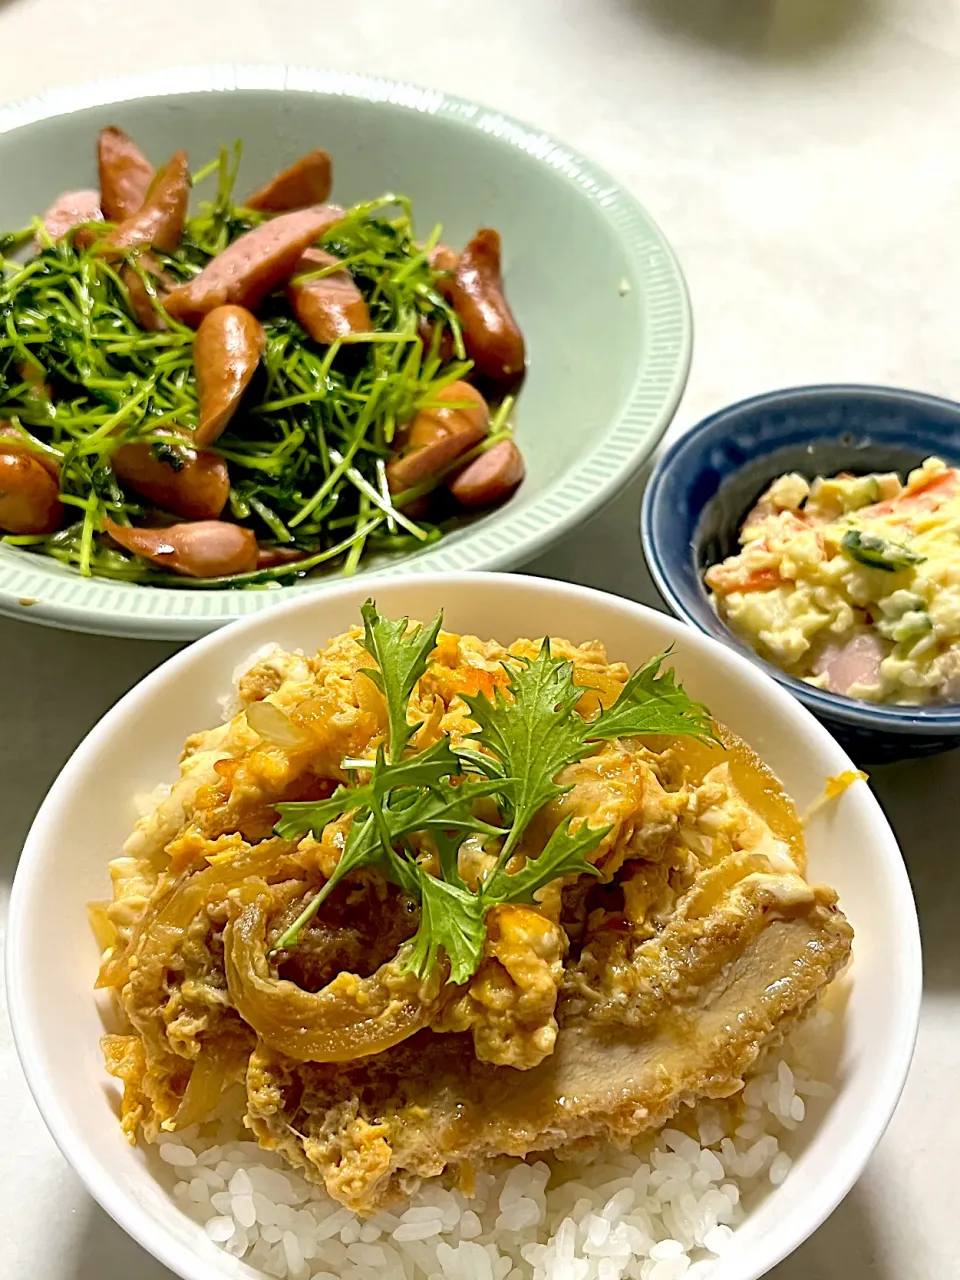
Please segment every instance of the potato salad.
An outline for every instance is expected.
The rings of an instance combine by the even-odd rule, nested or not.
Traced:
[[[810,684],[837,694],[870,701],[910,705],[960,702],[960,472],[937,458],[929,458],[903,481],[894,473],[855,476],[846,472],[809,481],[797,473],[782,475],[767,488],[745,519],[739,537],[741,551],[707,570],[705,580],[718,615],[763,658]]]

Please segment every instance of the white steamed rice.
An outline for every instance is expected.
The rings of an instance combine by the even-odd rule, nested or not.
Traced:
[[[792,1134],[805,1119],[807,1100],[829,1097],[833,1090],[811,1076],[810,1033],[819,1033],[831,1017],[823,1012],[807,1023],[802,1037],[769,1055],[738,1097],[729,1103],[700,1103],[682,1130],[668,1126],[630,1153],[608,1150],[593,1162],[498,1162],[493,1172],[478,1175],[473,1199],[435,1182],[426,1182],[407,1204],[363,1220],[249,1140],[236,1120],[163,1137],[155,1149],[157,1175],[185,1210],[219,1246],[275,1280],[680,1280],[694,1263],[736,1247],[735,1229],[764,1190],[782,1183],[791,1167]]]

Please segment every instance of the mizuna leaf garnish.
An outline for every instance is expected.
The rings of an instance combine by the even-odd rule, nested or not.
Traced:
[[[592,721],[585,721],[574,709],[584,690],[575,684],[573,663],[551,657],[549,641],[545,639],[535,660],[518,658],[515,666],[507,667],[509,678],[507,693],[497,687],[492,701],[484,695],[464,695],[479,728],[473,737],[496,758],[492,766],[482,754],[458,752],[466,763],[489,775],[515,779],[512,784],[503,783],[512,825],[498,860],[498,868],[506,864],[535,813],[564,790],[554,781],[559,770],[590,755],[598,741],[621,737],[663,734],[710,739],[713,735],[708,711],[677,687],[672,669],[657,676],[666,654],[658,655],[631,676],[614,705]]]
[[[583,692],[573,681],[573,663],[552,659],[549,641],[545,640],[535,660],[519,659],[519,665],[509,668],[509,697],[497,686],[492,701],[484,695],[464,695],[472,717],[480,727],[472,736],[499,760],[504,776],[514,779],[511,786],[503,789],[512,825],[499,860],[503,863],[509,858],[530,820],[539,809],[564,791],[554,780],[560,769],[585,755],[583,733],[584,721],[573,711]]]
[[[440,631],[441,613],[427,626],[385,619],[370,600],[363,606],[364,646],[377,665],[364,671],[382,693],[387,710],[388,740],[377,747],[374,759],[343,761],[349,772],[367,771],[369,779],[340,787],[327,801],[282,803],[275,833],[291,841],[311,831],[319,840],[326,824],[350,813],[350,829],[337,869],[275,946],[272,955],[296,945],[300,933],[341,879],[364,866],[373,868],[420,903],[420,921],[406,966],[424,979],[438,964],[446,964],[449,981],[462,984],[475,972],[483,956],[488,910],[509,902],[533,903],[546,885],[569,876],[599,873],[588,859],[609,832],[581,822],[574,830],[569,817],[556,827],[541,852],[513,871],[508,866],[534,816],[566,789],[555,780],[564,768],[590,755],[603,740],[655,734],[715,739],[708,711],[685,694],[671,669],[661,671],[666,654],[658,655],[629,678],[615,704],[588,722],[575,710],[584,690],[575,684],[573,663],[553,657],[546,639],[535,658],[512,658],[505,664],[507,690],[496,686],[493,697],[463,694],[478,729],[455,750],[446,736],[419,753],[409,747],[417,728],[408,718],[408,705],[417,684],[426,671]],[[459,848],[470,834],[499,845],[494,865],[474,891],[461,878],[458,866]],[[427,853],[415,854],[413,836]],[[494,805],[500,823],[487,820]],[[477,816],[481,800],[487,817]]]
[[[672,667],[659,674],[670,649],[653,658],[631,675],[615,703],[586,725],[587,740],[608,740],[619,737],[657,735],[690,736],[703,741],[717,741],[709,712],[703,704],[691,700],[677,683]]]
[[[391,760],[399,760],[415,729],[407,720],[407,706],[415,685],[426,670],[430,654],[435,647],[442,620],[442,612],[438,612],[432,623],[425,629],[420,623],[411,628],[407,618],[393,623],[378,613],[373,602],[368,600],[361,608],[365,632],[363,645],[379,665],[377,670],[365,669],[365,673],[383,694],[387,707],[390,733],[389,754]]]

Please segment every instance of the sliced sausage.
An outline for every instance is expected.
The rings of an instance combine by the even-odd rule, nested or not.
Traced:
[[[10,422],[0,421],[0,452],[8,454],[14,454],[26,456],[38,462],[51,476],[59,485],[61,470],[60,464],[56,459],[32,449],[20,431]]]
[[[113,257],[135,249],[152,247],[167,253],[174,253],[180,244],[186,219],[190,187],[190,176],[186,150],[175,154],[158,176],[148,198],[137,212],[120,222],[102,241],[102,251]]]
[[[492,506],[509,496],[523,480],[525,471],[522,455],[513,440],[504,440],[485,451],[468,463],[449,485],[450,492],[464,506],[471,508],[480,508]]]
[[[98,140],[98,164],[100,187],[99,205],[105,218],[112,222],[121,222],[138,211],[144,203],[155,174],[154,168],[135,142],[121,128],[110,126],[101,130]]]
[[[273,568],[297,562],[307,557],[308,552],[292,547],[277,545],[276,546],[262,547],[258,548],[257,569],[263,569]]]
[[[129,295],[130,308],[134,318],[141,329],[150,332],[163,332],[167,327],[162,315],[155,306],[140,274],[129,264],[125,264],[121,271],[121,277]],[[165,294],[175,287],[177,282],[164,270],[158,260],[148,252],[143,252],[138,257],[137,261],[140,268],[152,277],[159,297],[162,299]]]
[[[439,242],[428,255],[428,260],[434,271],[443,273],[452,278],[457,269],[461,257],[451,247]],[[440,280],[438,284],[438,290],[445,295],[448,280]]]
[[[418,322],[418,335],[422,343],[425,357],[430,353],[436,329],[436,325],[425,317],[421,316]],[[437,356],[442,364],[447,362],[453,358],[455,351],[452,333],[448,327],[444,327],[438,345]]]
[[[244,201],[244,207],[262,212],[279,213],[302,209],[325,202],[329,197],[332,186],[332,163],[330,155],[324,150],[318,148],[307,153]]]
[[[33,395],[42,396],[49,400],[54,399],[54,387],[46,381],[44,373],[28,360],[16,364],[16,370],[21,379],[29,386]],[[9,424],[0,423],[0,435],[11,434],[19,436],[19,432]]]
[[[401,455],[390,462],[386,468],[389,487],[395,493],[404,491],[438,471],[484,438],[489,422],[489,411],[485,400],[477,390],[465,382],[454,382],[437,393],[436,400],[443,402],[460,402],[454,406],[424,408],[417,413],[406,436]]]
[[[501,274],[501,250],[499,233],[490,229],[481,229],[463,251],[449,285],[449,299],[461,323],[466,351],[475,364],[478,373],[496,382],[511,382],[523,373],[525,362],[524,339],[504,295]]]
[[[256,538],[252,531],[235,524],[212,520],[173,525],[163,529],[133,528],[119,525],[105,517],[102,527],[118,545],[166,570],[195,578],[230,576],[256,569],[258,553]]]
[[[208,313],[217,307],[230,303],[244,306],[254,311],[268,294],[288,281],[294,272],[304,250],[344,216],[344,211],[336,205],[324,205],[281,215],[242,235],[206,265],[194,279],[171,292],[166,301],[166,309],[174,318],[196,328]]]
[[[191,520],[214,520],[222,513],[229,494],[229,476],[226,461],[214,453],[191,448],[182,435],[169,433],[169,444],[160,452],[149,442],[135,442],[123,445],[114,450],[110,458],[111,466],[118,480],[156,506]]]
[[[221,435],[236,411],[262,357],[266,343],[265,333],[258,320],[242,306],[226,305],[210,311],[199,326],[194,345],[194,357],[200,413],[200,421],[194,433],[194,442],[199,445],[210,444]]]
[[[313,340],[327,346],[344,334],[369,332],[371,326],[367,306],[360,291],[348,270],[342,269],[320,278],[298,282],[298,277],[322,268],[336,265],[340,260],[321,249],[311,248],[305,251],[297,266],[297,274],[287,286],[286,294],[297,320]]]
[[[0,446],[0,529],[10,534],[33,535],[52,533],[60,527],[63,519],[63,507],[60,501],[58,481],[38,455],[12,447],[4,440]]]
[[[442,388],[434,397],[435,402],[440,402],[440,407],[433,405],[421,409],[414,418],[406,434],[405,445],[413,447],[423,446],[442,436],[468,431],[475,436],[473,443],[477,443],[485,434],[489,420],[489,410],[485,399],[477,389],[464,381],[456,381]]]
[[[65,192],[50,205],[43,215],[42,220],[51,238],[55,241],[59,241],[78,226],[90,222],[102,221],[98,192],[89,189]],[[37,237],[35,247],[39,252],[42,245]]]

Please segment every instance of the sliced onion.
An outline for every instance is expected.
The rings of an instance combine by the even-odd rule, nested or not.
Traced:
[[[266,955],[267,894],[239,891],[247,901],[225,930],[225,969],[230,996],[240,1016],[273,1049],[299,1061],[344,1062],[382,1052],[414,1034],[425,1024],[429,1010],[419,999],[420,980],[403,970],[403,952],[366,979],[344,971],[318,993],[306,992],[290,981],[271,977]]]
[[[165,955],[171,955],[186,928],[206,903],[222,901],[230,889],[248,877],[267,874],[275,867],[279,856],[278,841],[267,841],[230,860],[178,878],[155,894],[137,923],[125,948],[116,947],[103,964],[96,984],[97,988],[122,986],[129,980],[133,955],[138,955],[138,966],[142,966],[148,957],[156,957],[158,965]]]
[[[260,737],[274,745],[290,750],[304,747],[307,742],[307,735],[292,722],[285,712],[269,701],[257,701],[247,706],[246,713],[247,723]]]
[[[223,1044],[214,1041],[203,1045],[193,1068],[174,1120],[174,1127],[180,1130],[201,1122],[215,1109],[226,1086],[230,1084],[246,1057],[235,1045]]]
[[[87,917],[101,954],[105,952],[116,945],[118,936],[116,927],[108,914],[108,903],[100,901],[92,901],[87,904]]]

